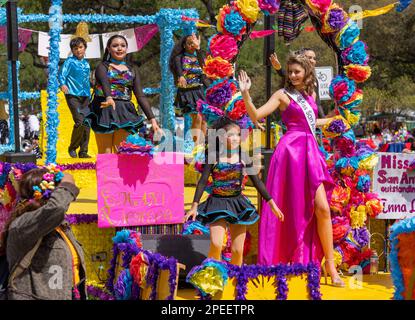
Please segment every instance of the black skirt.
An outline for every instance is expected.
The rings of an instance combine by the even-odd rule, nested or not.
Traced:
[[[208,225],[220,219],[224,219],[231,224],[238,224],[251,225],[258,221],[259,217],[256,209],[247,197],[242,194],[230,197],[210,196],[207,200],[199,205],[197,219],[203,224]]]
[[[197,113],[196,108],[198,99],[204,100],[205,96],[204,95],[204,91],[203,86],[199,86],[194,88],[178,88],[175,104],[176,108],[176,116],[182,116],[187,113]]]
[[[138,114],[134,105],[131,101],[114,99],[116,107],[115,110],[110,106],[102,109],[100,104],[106,100],[102,97],[95,97],[86,110],[82,110],[81,112],[85,117],[84,123],[93,129],[93,131],[97,133],[112,133],[119,129],[123,129],[133,134],[138,132],[141,126],[143,125],[144,117]]]

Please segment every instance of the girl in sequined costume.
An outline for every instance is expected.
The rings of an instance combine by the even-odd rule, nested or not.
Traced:
[[[186,213],[186,220],[189,218],[196,219],[209,226],[211,239],[209,257],[220,261],[223,239],[227,225],[229,225],[232,241],[232,253],[231,264],[242,265],[243,249],[246,233],[246,226],[258,222],[259,216],[255,208],[248,198],[242,194],[242,182],[245,173],[250,177],[255,187],[272,209],[274,213],[279,219],[283,221],[283,215],[267,191],[264,185],[255,172],[255,168],[246,156],[242,154],[240,146],[240,127],[233,121],[225,117],[218,120],[214,127],[218,136],[225,136],[225,152],[220,152],[212,145],[208,146],[207,162],[204,166],[202,176],[198,183],[191,209]],[[198,205],[205,189],[210,175],[212,176],[213,182],[212,192],[206,201]],[[222,129],[221,135],[217,133]]]
[[[124,36],[118,35],[114,35],[108,41],[105,53],[104,52],[103,62],[99,64],[95,72],[96,82],[93,99],[89,107],[89,112],[85,118],[86,123],[90,126],[95,133],[98,147],[98,153],[110,153],[115,152],[119,144],[127,137],[129,133],[137,133],[144,121],[144,117],[139,115],[134,105],[131,101],[132,93],[136,96],[138,103],[148,119],[151,123],[153,130],[155,134],[161,134],[162,132],[156,120],[149,103],[143,92],[141,82],[139,76],[137,67],[126,63],[125,59],[127,53],[128,43]]]
[[[201,130],[205,135],[206,129],[206,124],[201,115],[196,110],[197,101],[200,99],[204,100],[205,96],[204,92],[205,88],[209,85],[208,80],[203,74],[202,68],[204,63],[203,56],[200,50],[200,40],[193,34],[182,38],[175,46],[170,57],[169,65],[178,89],[175,103],[177,116],[183,116],[189,113],[192,119],[192,129]],[[193,138],[196,144],[203,143],[201,134]]]

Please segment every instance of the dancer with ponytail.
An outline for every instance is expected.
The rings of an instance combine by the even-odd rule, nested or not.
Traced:
[[[141,83],[138,72],[138,68],[127,63],[126,59],[128,44],[126,38],[120,35],[114,35],[108,40],[102,63],[99,64],[95,72],[96,82],[93,99],[89,107],[89,112],[86,116],[85,120],[95,133],[98,149],[98,153],[111,153],[115,152],[120,143],[131,133],[137,133],[139,129],[143,124],[144,118],[138,114],[134,105],[131,101],[133,92],[136,97],[138,102],[152,126],[154,133],[160,135],[162,131],[159,126],[151,109],[150,104],[143,92]]]

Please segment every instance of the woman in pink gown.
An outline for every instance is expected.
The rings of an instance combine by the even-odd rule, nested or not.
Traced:
[[[317,118],[318,110],[315,100],[314,84],[315,80],[313,67],[305,56],[291,56],[287,62],[288,70],[287,87],[276,92],[263,107],[256,109],[249,95],[251,81],[243,70],[239,76],[239,84],[249,116],[255,122],[269,115],[279,109],[282,114],[282,119],[287,127],[287,131],[281,139],[274,152],[270,164],[266,186],[277,205],[285,215],[285,221],[281,222],[275,217],[267,204],[263,202],[259,231],[259,264],[270,265],[280,263],[320,263],[325,256],[325,266],[332,279],[332,284],[336,286],[345,286],[338,274],[334,263],[332,225],[328,200],[334,187],[323,157],[303,111],[299,104],[288,95],[286,90],[291,92],[295,90],[305,98]],[[326,124],[328,119],[316,120],[317,126]]]

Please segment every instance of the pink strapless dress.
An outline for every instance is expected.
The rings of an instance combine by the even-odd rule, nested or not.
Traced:
[[[332,179],[327,169],[326,162],[310,129],[302,109],[295,101],[291,100],[287,108],[282,114],[282,119],[287,128],[287,132],[283,135],[272,156],[266,183],[267,189],[285,216],[285,221],[281,223],[275,216],[266,202],[263,202],[259,228],[259,251],[258,260],[259,264],[270,265],[280,263],[299,263],[320,262],[324,256],[317,230],[317,222],[314,213],[314,202],[317,189],[323,182],[327,194],[327,198],[330,199],[334,184]],[[318,109],[313,97],[305,97],[313,109],[317,118]]]

